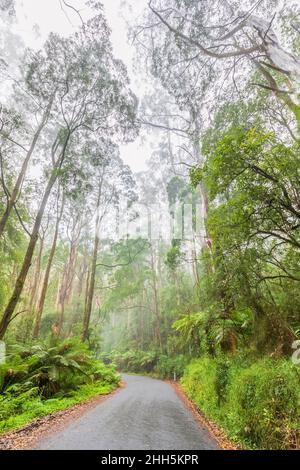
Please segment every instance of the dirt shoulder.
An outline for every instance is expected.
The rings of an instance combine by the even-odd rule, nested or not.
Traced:
[[[241,448],[231,441],[222,429],[215,423],[211,420],[206,417],[202,411],[198,408],[196,404],[191,401],[183,390],[180,384],[176,382],[170,381],[170,385],[174,388],[177,394],[193,414],[200,425],[202,427],[206,428],[218,444],[222,450],[241,450]]]
[[[124,388],[126,384],[122,381],[119,388],[112,392],[106,395],[99,395],[87,401],[68,408],[37,419],[25,426],[19,429],[0,436],[0,450],[29,450],[35,448],[39,440],[51,435],[64,429],[69,424],[86,413],[86,412],[107,400]],[[180,399],[184,402],[185,406],[193,413],[200,426],[208,430],[213,439],[217,442],[221,449],[226,450],[241,450],[238,446],[229,440],[225,433],[211,420],[207,418],[191,400],[187,396],[179,384],[171,381],[167,381],[175,390]]]

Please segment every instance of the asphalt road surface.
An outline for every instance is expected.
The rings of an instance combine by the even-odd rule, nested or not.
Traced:
[[[92,409],[60,431],[41,441],[37,448],[45,450],[137,450],[195,450],[218,449],[218,445],[209,434],[207,430],[198,423],[192,413],[179,398],[171,385],[162,381],[140,376],[123,375],[123,377],[127,384],[125,388]]]

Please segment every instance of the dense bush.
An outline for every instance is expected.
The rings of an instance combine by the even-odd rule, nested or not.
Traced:
[[[155,365],[154,371],[159,377],[169,379],[175,379],[182,377],[185,368],[189,361],[187,357],[179,354],[179,355],[172,357],[165,355],[160,355],[157,362],[156,367]]]
[[[281,359],[266,359],[257,361],[251,365],[245,364],[238,360],[204,358],[193,361],[187,368],[182,380],[183,387],[188,394],[203,411],[225,428],[231,437],[249,447],[267,449],[276,449],[295,448],[299,446],[300,436],[300,376],[299,371],[289,360]]]
[[[141,372],[150,373],[154,368],[157,362],[157,353],[154,351],[147,352],[139,350],[129,350],[125,352],[121,352],[113,351],[109,356],[111,361],[116,364],[118,370],[126,372],[141,373]],[[106,354],[106,360],[107,361],[108,357]]]
[[[188,359],[183,355],[170,356],[164,355],[156,351],[151,351],[147,352],[139,350],[129,350],[125,352],[119,352],[113,351],[111,354],[104,353],[100,356],[104,363],[108,364],[113,363],[121,371],[126,372],[151,374],[158,377],[167,379],[174,379],[174,373],[176,378],[180,378],[184,374],[184,369],[188,362]]]
[[[21,427],[35,419],[69,407],[81,402],[85,401],[97,395],[106,394],[114,390],[115,385],[100,381],[89,384],[82,385],[76,390],[67,393],[64,397],[58,396],[54,396],[50,399],[42,399],[37,389],[31,389],[27,392],[17,395],[0,395],[0,433],[6,432],[12,429]]]
[[[27,421],[66,407],[97,394],[106,393],[114,389],[119,382],[120,378],[113,367],[109,367],[93,357],[86,346],[77,339],[73,339],[55,343],[57,344],[38,343],[30,347],[15,346],[10,348],[6,363],[0,365],[0,430],[7,430],[26,423]]]
[[[10,353],[5,364],[0,365],[0,393],[22,393],[33,388],[37,388],[39,394],[44,398],[48,398],[59,393],[65,393],[76,388],[80,385],[98,380],[102,380],[111,383],[117,381],[117,377],[113,370],[107,368],[99,361],[94,359],[88,350],[87,346],[76,339],[68,340],[55,344],[39,343],[27,348],[23,346],[15,346]]]

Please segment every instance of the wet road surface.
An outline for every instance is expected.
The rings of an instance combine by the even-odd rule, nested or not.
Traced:
[[[36,449],[51,450],[186,450],[218,449],[218,445],[210,435],[207,430],[198,423],[192,413],[179,398],[172,386],[165,382],[146,377],[138,376],[122,375],[127,386],[107,400],[93,408],[67,426],[62,430],[40,441]]]

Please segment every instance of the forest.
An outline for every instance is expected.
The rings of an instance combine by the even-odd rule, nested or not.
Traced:
[[[70,34],[51,32],[41,48],[30,47],[13,31],[19,15],[19,0],[0,0],[0,391],[0,436],[42,417],[117,389],[123,372],[179,382],[189,399],[237,445],[246,449],[300,449],[300,21],[300,6],[297,0],[157,0],[143,1],[127,0],[119,7],[127,19],[128,48],[132,51],[134,72],[140,87],[133,85],[132,71],[115,52],[106,1],[52,1],[66,22],[71,18],[74,30]],[[146,169],[140,170],[122,159],[122,148],[140,142],[138,159],[146,159]]]

